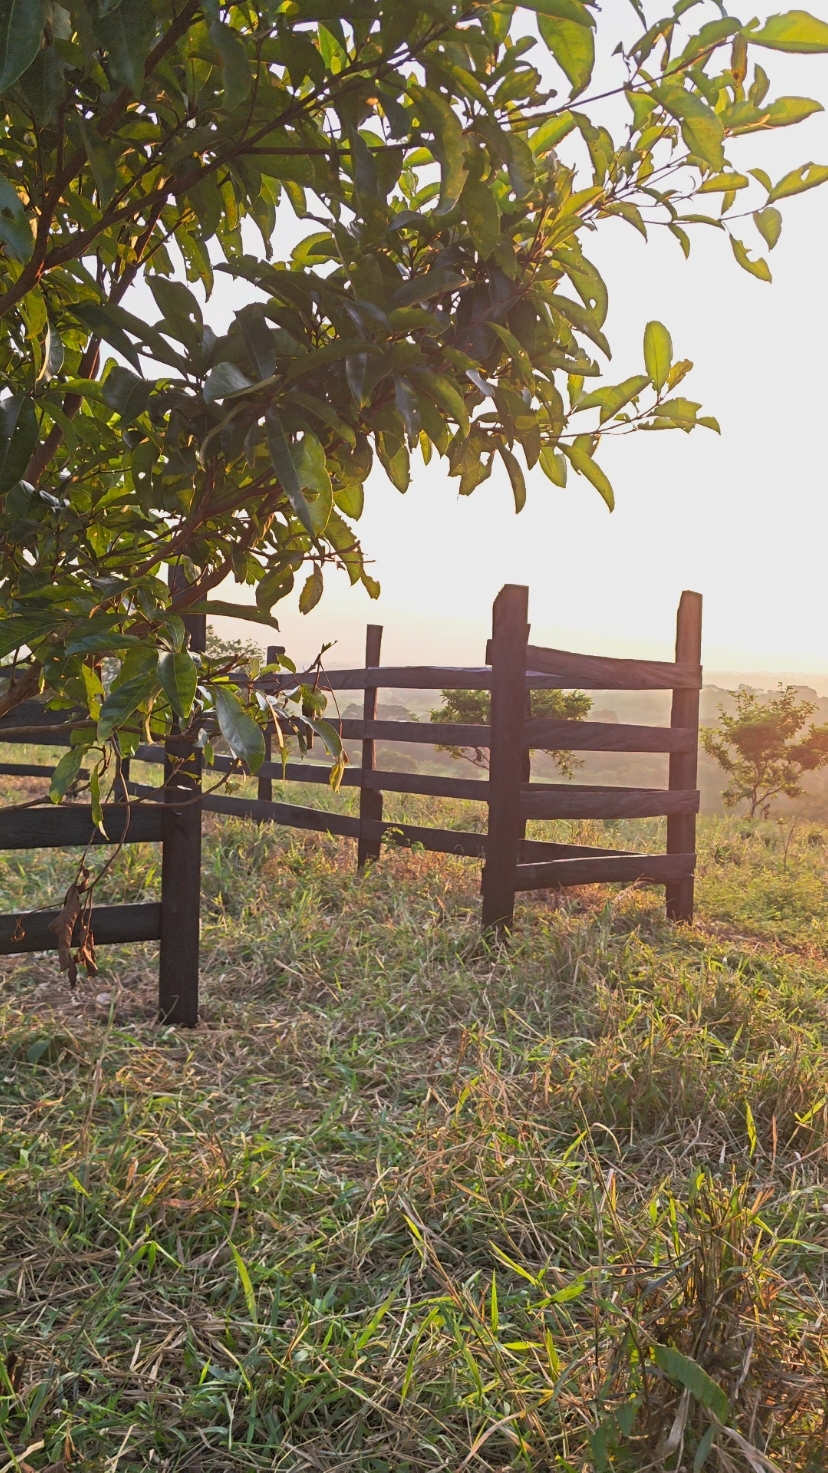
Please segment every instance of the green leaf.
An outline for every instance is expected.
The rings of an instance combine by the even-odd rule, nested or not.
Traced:
[[[269,612],[263,612],[252,605],[236,604],[228,601],[211,599],[202,601],[187,608],[187,613],[233,618],[265,625],[272,629],[280,629],[277,621],[270,617]]]
[[[82,144],[88,158],[98,193],[100,206],[105,210],[111,202],[118,188],[118,175],[115,157],[106,144],[97,133],[81,116],[74,119]]]
[[[751,45],[757,45],[778,51],[796,53],[828,53],[828,24],[804,11],[792,11],[771,17],[760,31],[748,31],[748,39]]]
[[[116,654],[134,648],[144,647],[144,642],[136,636],[122,632],[116,628],[96,631],[84,632],[81,624],[77,632],[68,637],[66,643],[66,650],[68,655],[107,654]]]
[[[236,29],[216,19],[209,27],[209,36],[219,55],[221,66],[224,90],[224,104],[227,111],[232,111],[249,96],[253,85],[250,63],[244,42]]]
[[[156,670],[149,670],[135,676],[113,687],[102,707],[97,727],[97,737],[99,741],[106,741],[115,729],[126,721],[136,709],[150,699],[160,689]]]
[[[127,86],[136,98],[143,91],[144,64],[153,42],[155,30],[155,18],[153,7],[144,0],[119,0],[117,7],[111,7],[94,22],[95,31],[108,53],[108,69],[114,80]]]
[[[591,79],[595,61],[595,44],[592,30],[581,21],[577,22],[567,19],[554,18],[541,14],[538,25],[542,37],[555,60],[564,72],[571,85],[570,99],[574,99],[584,91]]]
[[[212,692],[221,733],[234,756],[246,762],[251,773],[255,775],[264,760],[265,750],[263,733],[256,721],[247,712],[238,697],[225,686],[215,686]]]
[[[6,92],[34,62],[40,49],[42,34],[48,11],[47,0],[1,0],[0,7],[0,92]]]
[[[231,1241],[230,1246],[234,1259],[251,1321],[255,1325],[257,1321],[257,1311],[254,1291],[248,1270],[234,1244]]]
[[[796,97],[781,97],[760,111],[761,128],[791,126],[818,112],[824,111],[821,104],[811,99]]]
[[[41,611],[32,614],[7,617],[0,620],[0,658],[27,645],[32,647],[54,630],[56,621],[53,613],[45,614]]]
[[[19,481],[23,479],[38,438],[38,424],[33,402],[28,396],[16,395],[5,400],[0,406],[0,494],[7,492]]]
[[[534,381],[534,375],[531,360],[520,342],[514,334],[500,324],[491,321],[488,325],[508,350],[516,367],[522,372],[527,387],[532,388]]]
[[[525,481],[521,467],[514,454],[504,446],[498,446],[498,452],[507,470],[511,484],[514,498],[516,514],[523,510],[526,502],[526,490]]]
[[[466,140],[460,120],[445,98],[436,90],[422,87],[418,82],[410,82],[407,89],[424,124],[434,135],[433,151],[439,160],[441,171],[441,188],[439,204],[435,213],[439,215],[446,213],[456,205],[466,180]]]
[[[565,488],[567,481],[567,463],[563,456],[552,448],[547,446],[542,449],[539,459],[539,463],[544,473],[557,487]]]
[[[732,19],[725,18],[705,24],[698,33],[690,39],[679,56],[670,64],[678,69],[688,67],[698,58],[706,54],[710,57],[714,48],[740,30],[740,21]]]
[[[746,1117],[746,1125],[748,1137],[749,1148],[749,1152],[752,1157],[755,1153],[757,1148],[757,1135],[754,1118],[751,1106],[748,1100],[745,1105]]]
[[[669,332],[660,322],[653,320],[646,325],[644,336],[644,361],[647,372],[657,392],[660,392],[667,380],[671,365],[673,348]]]
[[[91,814],[93,822],[105,839],[108,838],[104,824],[104,818],[100,790],[101,765],[97,765],[92,771],[90,781]]]
[[[526,140],[515,131],[505,135],[508,139],[509,149],[507,165],[511,186],[517,200],[524,199],[532,192],[535,182],[535,158]]]
[[[823,183],[828,177],[828,166],[809,163],[797,168],[785,175],[772,189],[769,196],[769,203],[780,199],[806,191]]]
[[[406,492],[410,483],[410,455],[407,447],[403,444],[392,456],[388,453],[381,441],[377,445],[378,457],[395,488],[402,493]]]
[[[488,185],[480,181],[467,179],[459,201],[461,212],[468,225],[474,247],[480,258],[484,260],[488,258],[498,241],[500,232],[500,214],[494,194]]]
[[[469,429],[468,413],[462,396],[454,383],[444,375],[427,373],[419,371],[413,371],[408,374],[414,381],[418,390],[426,395],[449,416],[455,420],[464,437],[468,435]]]
[[[253,384],[232,362],[223,361],[212,368],[206,378],[203,391],[205,402],[210,404],[253,388]]]
[[[749,180],[747,176],[730,171],[726,171],[715,175],[710,176],[704,180],[697,192],[701,194],[716,192],[727,192],[740,190],[749,186]]]
[[[236,313],[236,318],[240,325],[250,361],[256,369],[259,380],[270,379],[276,371],[276,351],[273,337],[262,315],[254,305]]]
[[[324,584],[322,572],[318,567],[314,567],[307,579],[300,594],[299,601],[299,609],[302,614],[307,614],[317,605],[321,598],[324,588]]]
[[[302,493],[302,484],[297,472],[292,453],[276,410],[271,408],[265,414],[265,428],[267,432],[267,443],[273,468],[281,483],[283,491],[303,526],[313,535],[314,531],[314,519],[309,506]]]
[[[56,804],[61,801],[79,773],[83,759],[88,749],[80,745],[72,748],[63,755],[57,765],[51,777],[49,793],[50,800]]]
[[[543,291],[544,299],[573,326],[598,346],[608,359],[612,357],[609,343],[597,324],[594,314],[580,304],[555,292],[550,293]]]
[[[566,111],[546,120],[533,134],[529,135],[528,140],[533,155],[540,157],[554,148],[576,127],[576,119],[571,112]]]
[[[531,10],[543,16],[567,20],[583,27],[595,27],[596,22],[585,5],[578,0],[520,0],[520,8]]]
[[[579,412],[594,407],[601,407],[600,423],[604,423],[633,399],[639,395],[650,382],[648,375],[634,375],[616,386],[607,386],[592,392],[580,399],[576,407]]]
[[[105,695],[103,684],[97,672],[84,663],[80,669],[86,696],[87,711],[92,719],[97,722]]]
[[[0,240],[11,258],[21,264],[25,264],[31,257],[34,246],[34,239],[24,206],[17,192],[7,180],[0,175]]]
[[[154,384],[134,375],[130,370],[117,364],[110,371],[103,383],[103,398],[108,407],[118,412],[124,425],[129,425],[145,411]]]
[[[685,144],[691,153],[702,160],[717,173],[724,169],[724,129],[718,116],[698,95],[672,83],[665,83],[653,88],[653,93],[668,113],[679,120]]]
[[[656,1364],[670,1380],[689,1390],[700,1404],[715,1415],[721,1423],[726,1423],[730,1413],[729,1401],[723,1390],[696,1361],[665,1345],[656,1345],[653,1354]]]
[[[412,386],[408,380],[396,374],[394,379],[395,393],[395,405],[405,424],[410,449],[418,443],[421,428],[419,406],[416,394]]]
[[[115,321],[112,309],[94,302],[84,301],[72,305],[70,309],[72,314],[96,336],[104,340],[131,363],[137,373],[141,373],[140,359],[135,345],[127,335],[122,326]]]
[[[178,652],[166,652],[159,655],[158,664],[158,676],[161,686],[169,701],[176,716],[185,721],[189,716],[195,695],[198,675],[193,659],[187,651],[182,650]]]
[[[693,1473],[700,1473],[712,1448],[714,1437],[716,1430],[715,1424],[711,1423],[699,1442],[694,1456],[693,1465]]]
[[[615,504],[613,489],[603,470],[595,463],[588,451],[579,441],[589,437],[579,437],[572,446],[561,445],[561,449],[577,472],[585,477],[601,495],[609,510],[613,512]]]
[[[781,212],[771,206],[753,213],[754,223],[771,251],[778,241],[781,233],[782,223],[782,217]]]
[[[306,432],[293,457],[300,486],[324,495],[331,496],[331,479],[327,470],[325,450],[316,436],[311,432]]]
[[[354,481],[346,484],[334,492],[334,501],[342,512],[353,520],[359,520],[364,510],[364,487],[360,482]]]
[[[730,239],[734,255],[738,263],[745,271],[761,280],[770,283],[773,279],[767,262],[763,259],[752,261],[744,244],[732,235]]]

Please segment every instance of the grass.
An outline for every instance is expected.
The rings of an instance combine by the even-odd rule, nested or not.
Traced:
[[[828,1225],[825,1040],[828,1027],[828,829],[707,820],[702,826],[698,925],[669,927],[656,889],[590,890],[524,899],[510,948],[488,947],[478,938],[478,864],[415,852],[390,852],[360,879],[351,843],[214,818],[205,823],[203,1023],[191,1033],[153,1022],[154,948],[110,948],[99,976],[69,996],[50,956],[5,963],[0,1081],[0,1308],[7,1370],[0,1414],[0,1467],[59,1461],[94,1469],[254,1469],[418,1473],[422,1470],[704,1470],[816,1473],[828,1464],[826,1288]],[[67,851],[1,857],[0,909],[52,904],[69,880]],[[126,849],[100,898],[135,900],[155,886],[153,849]],[[473,827],[475,809],[403,800],[390,814]],[[625,843],[647,826],[613,825],[613,841]],[[579,825],[585,843],[611,826]]]

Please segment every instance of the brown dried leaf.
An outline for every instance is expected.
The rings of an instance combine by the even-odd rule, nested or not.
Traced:
[[[73,883],[66,893],[63,908],[56,918],[50,923],[49,929],[57,936],[60,971],[68,972],[70,986],[74,988],[77,978],[77,968],[71,952],[73,931],[81,909],[80,892],[77,883]]]
[[[97,975],[96,956],[94,938],[92,927],[92,910],[90,901],[79,920],[79,944],[75,959],[77,966],[84,965],[87,975],[92,976]]]
[[[5,1358],[5,1368],[13,1391],[18,1395],[22,1389],[24,1358],[12,1349],[7,1354]]]

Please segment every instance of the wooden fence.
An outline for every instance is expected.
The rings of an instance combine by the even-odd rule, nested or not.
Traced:
[[[259,771],[257,799],[201,792],[200,753],[182,736],[172,736],[164,745],[139,747],[136,759],[164,765],[164,783],[156,787],[128,782],[129,794],[142,802],[107,805],[104,822],[110,841],[162,843],[161,903],[96,907],[92,921],[96,944],[160,940],[159,1015],[169,1022],[189,1026],[197,1022],[202,811],[218,812],[356,839],[358,866],[379,857],[383,841],[482,859],[483,927],[498,932],[510,927],[516,892],[600,883],[664,883],[668,917],[693,920],[699,691],[701,687],[701,596],[685,591],[678,609],[675,662],[608,659],[529,645],[528,589],[508,584],[496,598],[485,666],[474,668],[380,666],[382,628],[368,626],[365,668],[327,672],[318,684],[330,692],[363,691],[363,718],[340,720],[342,738],[362,742],[361,765],[346,769],[343,786],[361,789],[358,818],[272,800],[272,781],[283,777],[282,763],[267,760]],[[530,750],[669,753],[668,789],[531,782]],[[672,711],[670,727],[532,718],[528,698],[536,689],[671,690]],[[655,855],[527,839],[527,820],[646,818],[667,816],[667,852]],[[76,846],[107,842],[93,825],[87,804],[0,810],[0,849]],[[377,719],[378,689],[490,690],[491,724],[467,726]],[[471,746],[490,749],[489,780],[377,770],[376,743],[384,741]],[[392,823],[382,817],[385,791],[487,802],[486,833]],[[69,744],[66,712],[46,712],[38,702],[25,702],[0,722],[0,741]],[[0,954],[53,949],[58,942],[48,928],[57,911],[0,916]],[[290,782],[328,783],[328,769],[320,764],[292,761],[284,774]],[[52,769],[36,764],[6,763],[0,773],[46,777]],[[188,618],[192,647],[204,648],[204,621]],[[217,757],[216,770],[229,771],[231,759]],[[279,678],[261,677],[262,686],[273,688]]]

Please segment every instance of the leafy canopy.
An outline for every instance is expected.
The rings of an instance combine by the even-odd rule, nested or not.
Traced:
[[[607,433],[717,425],[677,389],[691,365],[675,358],[667,328],[648,323],[640,370],[608,382],[607,289],[583,247],[589,232],[616,218],[642,233],[666,227],[686,253],[696,223],[724,232],[741,267],[769,281],[768,262],[743,240],[748,215],[769,250],[780,236],[779,202],[828,178],[828,166],[807,163],[774,182],[759,168],[739,173],[728,156],[733,140],[802,121],[820,105],[799,97],[772,98],[763,63],[769,52],[828,51],[828,26],[800,11],[745,23],[691,0],[651,26],[634,0],[644,32],[617,55],[617,86],[629,119],[613,138],[589,97],[600,16],[591,0],[524,0],[520,7],[474,0],[175,0],[6,0],[0,37],[3,148],[0,172],[0,494],[3,498],[0,656],[14,660],[0,715],[43,686],[51,699],[89,712],[76,740],[99,751],[99,764],[178,723],[206,736],[218,723],[233,752],[252,767],[261,761],[264,720],[294,729],[281,701],[255,703],[243,685],[189,649],[184,614],[236,610],[208,596],[229,576],[256,589],[252,619],[273,628],[273,611],[301,576],[300,608],[315,606],[330,564],[377,595],[356,531],[374,459],[400,493],[409,485],[411,453],[444,457],[464,496],[504,464],[519,512],[526,499],[525,471],[537,465],[560,488],[573,470],[613,506],[613,490],[596,454]],[[254,286],[257,296],[217,335],[204,311],[218,271]],[[308,232],[288,261],[277,258],[281,210],[308,222]],[[130,286],[147,283],[156,313],[131,311]],[[115,682],[101,682],[104,657],[119,661]]]
[[[717,761],[730,779],[723,795],[724,806],[731,808],[742,802],[747,802],[751,820],[762,809],[767,817],[768,806],[775,797],[782,796],[792,799],[802,795],[802,774],[828,766],[828,725],[810,725],[803,736],[798,736],[816,708],[812,702],[798,700],[796,686],[780,687],[779,694],[762,700],[755,692],[743,689],[733,693],[737,709],[734,715],[721,714],[717,728],[702,728],[700,735],[704,750]]]

